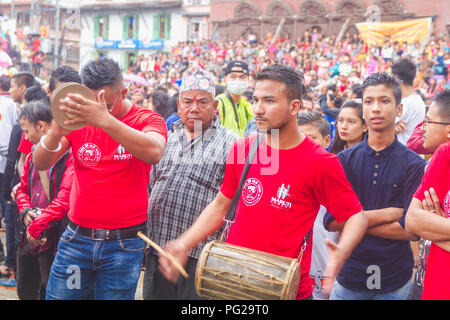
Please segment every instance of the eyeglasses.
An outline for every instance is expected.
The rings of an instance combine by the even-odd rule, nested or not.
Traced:
[[[423,125],[434,124],[450,125],[450,123],[446,122],[441,122],[431,121],[427,118],[425,118],[423,122]]]

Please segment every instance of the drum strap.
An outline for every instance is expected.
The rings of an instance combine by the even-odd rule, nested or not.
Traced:
[[[252,144],[241,176],[239,185],[237,190],[231,202],[225,217],[224,218],[226,225],[223,231],[219,241],[222,242],[228,237],[229,230],[231,226],[234,221],[236,210],[242,190],[243,186],[245,182],[250,165],[258,150],[260,145],[264,138],[264,133],[259,133],[256,138]],[[312,231],[312,227],[305,237],[297,260],[301,261],[304,252],[306,248],[309,241],[310,235]]]
[[[305,236],[302,247],[301,248],[299,255],[297,259],[299,261],[301,261],[303,254],[306,248],[309,241],[310,235],[313,229],[312,227],[307,234]]]
[[[219,241],[222,242],[227,238],[229,230],[231,225],[234,221],[236,208],[241,194],[251,162],[255,156],[259,147],[261,143],[264,138],[264,133],[259,133],[256,138],[252,144],[241,176],[239,185],[237,190],[231,202],[225,217],[224,220],[226,223],[226,225]]]

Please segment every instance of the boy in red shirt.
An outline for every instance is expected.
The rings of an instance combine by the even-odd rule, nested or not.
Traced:
[[[17,292],[20,300],[31,300],[38,299],[42,284],[43,291],[40,296],[44,296],[50,270],[54,258],[59,237],[66,226],[67,221],[65,217],[69,209],[69,197],[73,179],[73,158],[71,152],[67,151],[50,170],[39,172],[34,167],[31,161],[31,153],[27,156],[20,185],[17,191],[17,203],[20,214],[19,219],[25,231],[17,253]],[[28,141],[34,144],[39,143],[39,139],[49,129],[52,118],[49,105],[44,101],[36,100],[23,107],[19,116],[19,122],[25,133]]]
[[[306,234],[311,230],[321,203],[325,205],[339,221],[346,221],[346,225],[338,244],[327,242],[330,251],[328,263],[325,273],[328,279],[325,284],[326,290],[330,290],[330,285],[344,262],[363,235],[367,226],[367,220],[357,197],[353,191],[336,156],[327,152],[300,131],[297,126],[297,114],[301,107],[301,99],[304,88],[302,78],[292,68],[281,65],[273,65],[263,70],[257,77],[254,95],[254,114],[258,129],[266,132],[257,155],[250,166],[236,211],[235,221],[232,225],[226,242],[237,245],[278,255],[294,258],[298,257]],[[231,201],[238,187],[239,182],[250,147],[257,135],[253,135],[237,141],[230,151],[227,161],[223,183],[219,193],[213,202],[209,204],[192,226],[177,239],[167,244],[165,248],[182,262],[186,262],[187,252],[221,226]],[[310,240],[301,260],[301,277],[297,299],[311,299],[312,283],[309,273],[312,244]],[[160,257],[160,270],[170,280],[175,282],[178,277],[178,272],[167,258]]]
[[[74,179],[70,198],[69,225],[61,238],[51,271],[47,289],[47,299],[84,299],[93,287],[95,299],[134,299],[137,283],[140,273],[145,242],[136,235],[139,230],[145,233],[148,202],[147,188],[151,166],[159,161],[163,155],[167,136],[167,127],[162,117],[155,113],[132,104],[126,100],[127,90],[123,85],[122,72],[117,62],[111,59],[104,58],[87,63],[81,70],[82,83],[96,95],[96,101],[87,99],[77,94],[70,94],[61,101],[60,110],[76,115],[75,119],[67,120],[64,124],[88,123],[82,129],[71,131],[62,128],[53,120],[48,134],[43,136],[33,155],[33,162],[39,170],[46,169],[60,157],[68,148],[72,147],[74,158]]]

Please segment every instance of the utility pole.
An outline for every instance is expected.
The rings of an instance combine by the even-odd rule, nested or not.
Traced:
[[[54,55],[54,69],[56,69],[58,67],[59,63],[59,42],[58,44],[59,39],[59,35],[60,17],[60,0],[56,0],[56,16],[55,35]]]
[[[36,32],[40,32],[40,27],[41,15],[40,4],[40,0],[38,0],[36,4],[37,18],[37,20],[35,26],[35,30],[32,31]]]
[[[30,31],[33,32],[35,31],[35,0],[32,0],[31,5],[30,22],[31,26]]]
[[[14,0],[11,0],[10,18],[13,19],[15,19],[15,5]]]

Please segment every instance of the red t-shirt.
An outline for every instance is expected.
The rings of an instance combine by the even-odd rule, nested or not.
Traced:
[[[39,50],[41,46],[41,42],[39,38],[34,38],[32,42],[33,49],[32,47],[33,52],[35,52]]]
[[[29,141],[30,140],[25,139],[25,134],[23,131],[20,143],[17,150],[18,151],[22,153],[28,154],[31,152],[33,144]]]
[[[422,201],[424,200],[424,192],[433,187],[436,192],[438,198],[441,205],[441,209],[447,214],[447,219],[450,215],[450,142],[441,146],[435,153],[426,171],[420,186],[414,195],[414,197]],[[430,248],[424,282],[424,286],[422,299],[429,300],[446,300],[450,299],[450,273],[447,268],[450,268],[450,253],[432,243]]]
[[[295,148],[284,150],[273,149],[263,141],[258,152],[249,169],[236,211],[235,221],[232,225],[226,242],[237,245],[278,255],[294,258],[298,258],[305,234],[312,228],[321,204],[329,210],[339,223],[362,210],[362,206],[352,188],[337,157],[325,151],[308,136],[304,141]],[[238,140],[232,148],[228,157],[221,191],[227,198],[232,198],[238,186],[249,149],[249,143],[253,142],[257,135]],[[309,272],[311,261],[312,233],[301,262],[301,279],[297,298],[302,299],[311,295],[313,288]]]
[[[73,131],[66,136],[72,147],[74,158],[74,182],[71,192],[69,218],[78,225],[89,228],[116,229],[128,227],[142,223],[147,220],[148,194],[147,188],[151,166],[136,158],[127,151],[101,129],[91,126],[87,126],[82,129]],[[128,113],[119,120],[129,126],[143,132],[158,132],[167,139],[167,126],[161,116],[151,111],[133,105]]]

